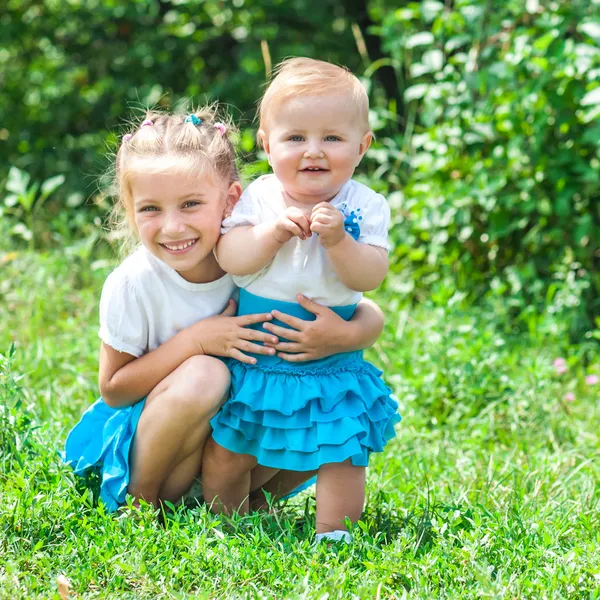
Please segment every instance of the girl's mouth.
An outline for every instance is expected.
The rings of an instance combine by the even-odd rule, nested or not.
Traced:
[[[171,254],[179,255],[188,252],[197,242],[199,238],[194,238],[196,239],[186,240],[175,243],[175,242],[167,244],[165,243],[160,243],[160,246],[166,250]]]

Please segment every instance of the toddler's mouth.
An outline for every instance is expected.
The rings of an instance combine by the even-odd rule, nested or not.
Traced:
[[[321,172],[325,172],[329,170],[318,167],[307,167],[301,170],[303,172],[308,172],[312,173],[314,172],[316,173]]]

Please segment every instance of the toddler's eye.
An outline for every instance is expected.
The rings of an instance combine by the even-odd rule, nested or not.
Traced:
[[[325,137],[325,141],[340,141],[340,139],[338,136],[332,135],[330,135]]]
[[[288,138],[290,142],[291,141],[298,142],[300,141],[303,141],[303,137],[299,135],[293,135]]]

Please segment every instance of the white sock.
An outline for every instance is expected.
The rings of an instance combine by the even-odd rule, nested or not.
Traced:
[[[344,530],[335,530],[331,532],[320,533],[315,535],[315,539],[318,543],[323,540],[340,541],[347,543],[351,543],[351,537],[348,531]]]

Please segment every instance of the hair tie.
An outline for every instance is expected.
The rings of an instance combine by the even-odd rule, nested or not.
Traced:
[[[226,133],[226,126],[222,123],[219,122],[214,124],[214,127],[220,132],[221,136],[224,136]]]
[[[149,119],[147,119],[142,122],[141,127],[146,126],[151,126],[153,125],[153,121]]]
[[[185,120],[185,123],[190,122],[195,126],[199,126],[202,122],[203,121],[194,114],[190,114]]]
[[[130,133],[128,133],[123,135],[122,140],[123,143],[127,142],[134,136]]]

